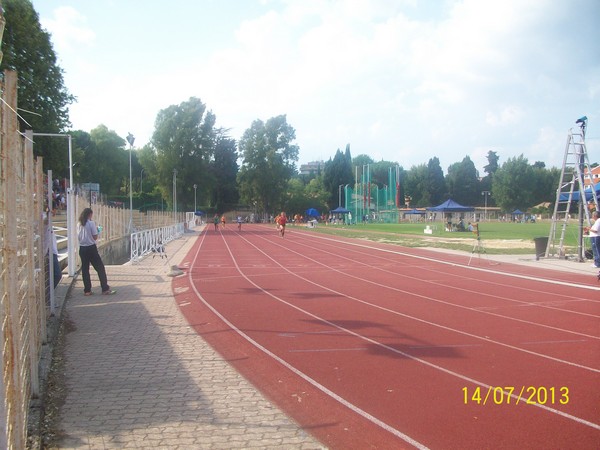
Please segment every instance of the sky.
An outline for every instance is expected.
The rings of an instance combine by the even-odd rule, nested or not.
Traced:
[[[375,160],[393,161],[408,169],[437,157],[445,174],[449,165],[470,157],[483,177],[489,151],[495,151],[501,164],[522,154],[532,163],[542,161],[549,167],[562,167],[568,133],[582,115],[588,117],[586,145],[590,163],[600,162],[600,1],[594,0],[169,0],[32,0],[43,28],[50,33],[68,91],[78,99],[69,109],[73,129],[90,131],[102,123],[123,138],[132,132],[137,149],[151,141],[157,112],[197,96],[216,116],[216,126],[228,129],[230,137],[238,140],[254,121],[286,114],[288,124],[295,128],[300,164],[331,158],[349,143],[352,157],[365,153]]]

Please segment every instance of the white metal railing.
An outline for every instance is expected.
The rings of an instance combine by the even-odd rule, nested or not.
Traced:
[[[131,262],[137,262],[143,257],[153,252],[163,254],[165,245],[169,242],[183,235],[184,231],[184,223],[179,223],[175,225],[141,231],[131,234],[131,247],[130,258]]]

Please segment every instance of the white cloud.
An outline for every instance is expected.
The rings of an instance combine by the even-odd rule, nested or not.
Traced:
[[[147,45],[154,40],[141,34],[125,44],[132,55],[143,54],[140,66],[126,63],[104,48],[116,42],[108,27],[114,8],[96,8],[92,14],[87,3],[48,14],[53,19],[44,21],[65,61],[68,87],[80,100],[72,109],[74,127],[85,129],[102,123],[124,135],[130,130],[141,145],[150,138],[158,111],[196,95],[217,115],[217,125],[231,129],[232,137],[239,138],[252,121],[287,113],[289,123],[295,128],[302,162],[331,156],[350,142],[353,155],[367,153],[411,167],[439,156],[443,168],[469,154],[481,171],[488,150],[497,149],[502,161],[521,153],[537,161],[564,150],[547,151],[554,137],[564,146],[564,136],[553,136],[546,130],[569,128],[573,117],[587,114],[592,124],[600,118],[600,110],[590,102],[598,97],[600,68],[583,45],[573,45],[580,37],[568,31],[570,6],[550,0],[487,2],[472,0],[451,0],[436,2],[357,0],[268,1],[225,28],[231,31],[224,41],[212,40],[208,33],[194,39],[190,48],[178,36],[179,21],[162,21],[160,51],[155,60]],[[122,23],[128,23],[126,6],[118,6]],[[185,4],[190,16],[202,6]],[[151,2],[144,13],[148,17],[156,12]],[[591,35],[585,42],[596,42]]]
[[[512,125],[518,123],[524,115],[524,114],[520,107],[513,105],[504,107],[500,112],[496,113],[489,111],[486,115],[486,123],[493,127],[504,126]]]
[[[42,26],[52,35],[52,39],[55,49],[59,53],[66,53],[71,51],[76,46],[82,44],[90,44],[94,42],[96,36],[94,32],[87,24],[86,17],[75,9],[68,6],[63,6],[54,10],[52,18],[41,18],[40,21]]]

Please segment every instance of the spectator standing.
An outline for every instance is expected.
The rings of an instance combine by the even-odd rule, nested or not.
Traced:
[[[91,264],[97,272],[101,286],[103,295],[111,295],[117,292],[111,289],[107,281],[107,277],[104,265],[97,249],[96,241],[101,230],[92,219],[93,213],[92,208],[85,208],[82,212],[79,218],[78,228],[79,248],[79,253],[81,260],[81,268],[84,285],[84,295],[87,296],[93,295],[89,268]]]
[[[598,211],[594,211],[592,215],[593,225],[589,228],[589,232],[594,260],[594,264],[592,266],[596,268],[600,268],[600,220]]]

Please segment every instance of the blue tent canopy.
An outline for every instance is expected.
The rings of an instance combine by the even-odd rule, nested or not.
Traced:
[[[320,216],[319,212],[314,208],[311,208],[307,209],[306,212],[305,212],[307,216],[316,217]]]
[[[588,185],[584,190],[587,201],[592,201],[593,199],[592,189]],[[594,192],[597,198],[600,198],[600,182],[594,186]],[[561,193],[560,198],[559,196],[559,201],[568,201],[568,193],[564,192],[566,193]],[[574,191],[572,199],[575,201],[579,201],[580,194],[579,191]]]
[[[523,212],[518,209],[517,209],[513,211],[512,214],[513,215],[522,215],[525,213]]]
[[[332,213],[337,213],[346,214],[351,212],[351,211],[344,208],[340,206],[341,207],[339,207],[335,209],[330,211]]]
[[[404,212],[404,214],[417,215],[427,214],[423,211],[416,209],[412,209],[412,210]]]
[[[204,212],[202,211],[197,210],[199,211],[195,211],[195,215],[197,216],[201,216],[204,215]]]
[[[446,213],[455,212],[467,212],[474,211],[474,208],[461,205],[449,198],[447,201],[437,206],[427,208],[427,210],[437,212],[442,212]]]

